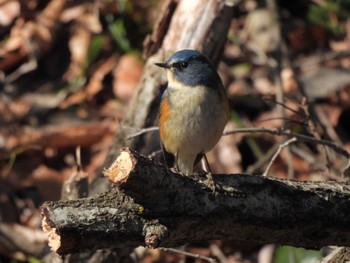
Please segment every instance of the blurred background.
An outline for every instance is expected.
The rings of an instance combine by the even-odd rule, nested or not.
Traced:
[[[75,149],[80,146],[81,164],[90,181],[94,179],[104,164],[114,137],[124,116],[131,98],[136,91],[144,69],[143,43],[147,35],[151,33],[160,15],[161,6],[167,1],[147,0],[0,0],[0,254],[0,262],[41,262],[48,253],[45,234],[41,231],[40,204],[45,201],[60,199],[63,182],[72,176],[77,168]],[[218,68],[229,96],[231,117],[226,129],[251,128],[287,129],[293,132],[336,143],[345,150],[350,150],[350,4],[347,0],[311,0],[281,1],[234,0],[233,16],[224,52]],[[286,138],[264,133],[233,133],[223,137],[209,156],[213,171],[220,173],[240,173],[261,174],[265,172],[272,157]],[[327,148],[298,140],[281,150],[268,172],[270,176],[302,180],[339,180],[346,176],[346,157]],[[195,253],[218,258],[223,262],[316,262],[326,254],[327,249],[317,251],[270,245],[242,244],[226,241],[215,241],[191,246],[187,250]],[[157,250],[138,249],[137,253],[139,262],[179,262],[184,256],[176,253]],[[270,14],[273,6],[276,13]]]

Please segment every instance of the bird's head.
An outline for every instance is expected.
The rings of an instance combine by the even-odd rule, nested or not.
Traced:
[[[158,66],[166,69],[167,70],[169,85],[172,85],[172,82],[177,82],[187,86],[196,86],[201,85],[213,87],[221,83],[220,77],[219,76],[207,57],[199,52],[195,50],[186,49],[178,51],[171,56],[168,60],[163,63],[154,63]]]

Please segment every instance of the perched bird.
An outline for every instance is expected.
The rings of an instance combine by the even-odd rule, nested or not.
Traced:
[[[154,63],[158,66],[166,69],[168,81],[168,85],[162,97],[159,119],[160,138],[164,157],[166,163],[169,168],[175,167],[179,171],[187,174],[192,173],[195,165],[203,158],[206,172],[211,172],[205,153],[213,148],[220,138],[228,119],[229,113],[229,109],[227,97],[221,80],[217,72],[207,57],[197,51],[186,49],[174,53],[168,60],[163,63]]]

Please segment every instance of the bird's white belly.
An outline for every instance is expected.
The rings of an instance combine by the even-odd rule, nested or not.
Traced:
[[[215,91],[206,89],[201,87],[192,87],[175,92],[171,94],[171,101],[176,101],[176,103],[171,103],[171,111],[172,113],[165,126],[165,130],[170,132],[165,132],[168,134],[167,143],[164,145],[169,152],[181,154],[195,154],[208,151],[217,143],[221,135],[227,120],[227,108],[222,103],[219,96]]]

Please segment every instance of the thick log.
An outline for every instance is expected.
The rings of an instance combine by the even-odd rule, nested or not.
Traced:
[[[205,175],[182,175],[168,170],[162,165],[154,162],[132,150],[126,148],[108,170],[104,174],[119,187],[96,197],[69,201],[47,202],[42,206],[43,228],[48,233],[51,247],[60,254],[71,253],[83,249],[140,246],[159,247],[172,247],[191,242],[218,239],[243,240],[262,244],[269,243],[287,244],[299,247],[315,248],[327,245],[350,246],[350,187],[347,183],[325,182],[302,182],[242,174],[222,175],[213,175],[215,191],[209,186]]]

